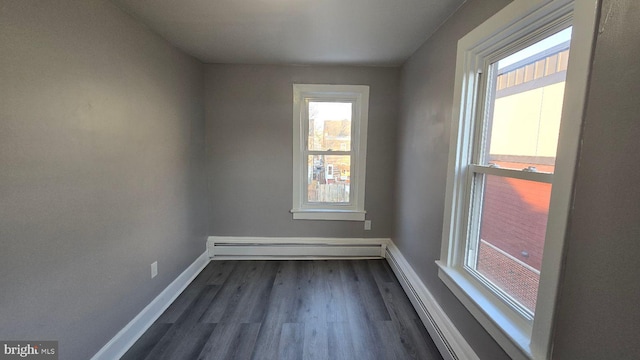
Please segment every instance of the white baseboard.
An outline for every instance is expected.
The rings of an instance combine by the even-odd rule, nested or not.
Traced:
[[[386,258],[425,326],[445,360],[479,360],[477,355],[459,332],[424,284],[392,241],[387,244],[386,252],[387,250]]]
[[[92,357],[92,360],[111,360],[121,358],[126,352],[147,330],[202,270],[208,264],[210,260],[206,251],[201,255],[133,319],[121,330],[101,349]]]
[[[294,260],[329,259],[365,259],[384,258],[386,251],[386,246],[390,239],[386,238],[316,238],[284,237],[231,237],[209,236],[207,243],[207,247],[210,257],[215,260],[263,260],[267,259]]]

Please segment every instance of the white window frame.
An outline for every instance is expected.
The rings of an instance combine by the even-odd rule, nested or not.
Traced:
[[[314,220],[329,220],[364,221],[366,214],[364,207],[368,117],[369,95],[369,86],[363,85],[333,85],[311,84],[293,84],[293,204],[292,209],[293,219]],[[307,162],[307,156],[310,152],[307,147],[308,135],[308,102],[312,100],[334,102],[353,102],[351,149],[331,151],[331,155],[351,155],[350,190],[350,202],[343,204],[321,203],[307,203],[307,188],[306,183],[308,167]]]
[[[571,200],[573,180],[586,99],[587,85],[595,37],[598,0],[516,0],[458,41],[453,115],[442,240],[441,257],[438,262],[440,278],[503,349],[514,359],[547,359],[550,355],[554,313],[562,263],[563,247]],[[534,38],[541,35],[540,29],[570,18],[573,28],[555,170],[553,175],[529,173],[521,175],[526,180],[530,176],[544,177],[553,183],[535,315],[532,320],[507,303],[478,279],[464,269],[467,240],[468,213],[471,207],[468,186],[472,160],[476,117],[483,100],[481,73],[494,55],[505,57],[535,42]],[[504,169],[481,169],[487,173],[508,171]]]

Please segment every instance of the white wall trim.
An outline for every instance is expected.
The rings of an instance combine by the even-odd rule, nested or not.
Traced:
[[[208,264],[210,260],[207,252],[205,251],[186,269],[154,299],[132,320],[92,357],[92,360],[109,360],[121,358],[126,352],[147,330],[173,302],[180,294],[204,268]]]
[[[427,288],[402,254],[392,241],[389,241],[386,248],[386,258],[426,328],[445,360],[478,360],[480,359],[463,337]]]
[[[384,258],[386,247],[391,239],[385,238],[331,238],[297,237],[241,237],[209,236],[207,243],[210,259],[219,260],[254,260],[277,259],[281,260],[344,259],[363,259]]]

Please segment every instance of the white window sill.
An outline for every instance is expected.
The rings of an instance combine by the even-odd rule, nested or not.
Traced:
[[[316,210],[318,209],[310,210],[301,210],[291,210],[294,220],[322,220],[345,221],[364,221],[366,213],[365,211],[346,210]]]
[[[446,266],[442,261],[435,261],[439,267],[439,277],[453,293],[479,322],[513,359],[533,359],[530,348],[531,336],[531,325],[486,289],[462,269]]]

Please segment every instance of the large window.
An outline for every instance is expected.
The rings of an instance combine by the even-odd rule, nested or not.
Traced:
[[[546,358],[550,347],[549,343],[562,248],[570,197],[586,82],[594,17],[587,0],[579,5],[567,0],[517,0],[459,41],[458,48],[455,101],[459,106],[453,126],[441,260],[439,262],[441,278],[512,358]],[[583,31],[576,40],[576,28]],[[573,79],[572,87],[567,79]]]
[[[480,104],[474,138],[471,142],[472,154],[468,167],[469,207],[465,269],[489,287],[528,319],[533,319],[538,288],[555,163],[572,27],[548,35],[543,33],[540,40],[513,54],[491,62],[485,68],[486,80],[481,89],[484,101]]]
[[[293,148],[293,206],[292,211],[294,219],[331,220],[356,220],[361,221],[365,219],[364,198],[366,155],[366,136],[368,113],[369,86],[294,84],[293,127],[294,131]]]

